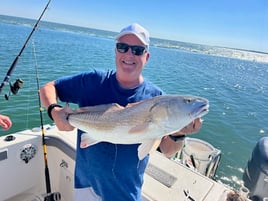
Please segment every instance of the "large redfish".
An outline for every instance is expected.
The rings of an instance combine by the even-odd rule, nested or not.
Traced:
[[[139,159],[143,159],[148,154],[155,144],[155,142],[160,140],[162,137],[180,130],[189,124],[195,119],[208,113],[209,104],[207,99],[200,97],[193,96],[167,95],[162,95],[145,100],[140,102],[128,104],[125,108],[117,104],[110,104],[93,106],[89,107],[81,108],[74,112],[69,114],[68,120],[71,125],[85,132],[81,137],[81,142],[80,146],[82,149],[100,142],[108,142],[116,144],[134,144],[141,143],[138,149],[138,155]]]

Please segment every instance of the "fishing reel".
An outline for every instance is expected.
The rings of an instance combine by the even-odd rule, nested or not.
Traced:
[[[17,94],[20,88],[22,88],[23,84],[23,80],[19,78],[12,84],[13,83],[9,82],[10,89],[8,94],[5,94],[5,99],[8,100],[9,100],[9,96],[12,94],[10,92],[15,95]]]
[[[45,197],[44,201],[60,201],[61,199],[61,194],[59,192],[56,192],[52,193],[48,193]]]

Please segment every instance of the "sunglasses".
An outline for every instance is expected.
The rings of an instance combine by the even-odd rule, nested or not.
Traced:
[[[136,55],[137,56],[143,55],[147,50],[147,48],[142,46],[134,45],[129,45],[125,43],[116,43],[116,48],[119,53],[126,53],[129,49],[130,47],[131,49],[132,54]]]

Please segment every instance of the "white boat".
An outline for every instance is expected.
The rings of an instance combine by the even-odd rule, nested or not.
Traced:
[[[34,201],[53,200],[72,201],[74,190],[74,173],[76,141],[76,131],[68,132],[58,131],[57,126],[44,125],[45,141],[45,147],[43,144],[43,135],[40,128],[35,128],[0,137],[0,200],[11,201]],[[185,163],[172,160],[167,158],[157,151],[151,154],[148,166],[146,170],[142,192],[142,201],[148,201],[223,201],[227,200],[227,196],[240,197],[247,197],[248,193],[245,188],[240,193],[234,192],[232,188],[217,182],[211,178],[215,173],[219,159],[219,153],[216,148],[216,154],[212,163],[202,162],[202,160],[196,161],[201,169],[198,171]],[[50,185],[51,189],[47,190],[47,183],[45,179],[45,160],[49,171]],[[186,159],[190,149],[181,150],[181,155]],[[195,140],[188,138],[190,144],[198,142],[199,145],[204,146],[202,141]],[[44,148],[46,149],[47,157],[44,157]],[[203,164],[207,164],[205,169]],[[240,200],[238,199],[228,199],[231,200]]]
[[[243,187],[238,191],[231,188],[212,179],[218,166],[220,158],[220,150],[215,149],[212,145],[204,141],[192,138],[186,138],[184,146],[173,159],[169,159],[160,153],[156,151],[150,155],[150,159],[144,177],[144,182],[142,190],[142,201],[235,201],[250,200],[249,197],[254,201],[268,201],[268,138],[260,141],[255,148],[251,158],[248,163],[244,176],[244,181],[248,188]],[[45,125],[43,130],[39,128],[35,128],[18,132],[5,136],[0,136],[0,201],[72,201],[74,192],[74,174],[76,143],[76,131],[68,132],[61,132],[55,126]],[[18,55],[13,62],[0,86],[0,94],[5,84],[9,84],[13,94],[17,93],[23,82],[19,79],[11,86],[9,79],[21,54],[26,46],[48,6],[51,0],[49,0],[45,8],[36,23]],[[9,95],[4,95],[8,101]]]

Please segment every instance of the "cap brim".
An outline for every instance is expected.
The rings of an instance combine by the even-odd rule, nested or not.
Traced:
[[[140,35],[134,32],[130,31],[125,31],[127,32],[120,33],[117,35],[115,39],[118,41],[121,37],[125,35],[132,34],[136,36],[144,45],[148,46],[149,44],[145,41],[144,40]]]

